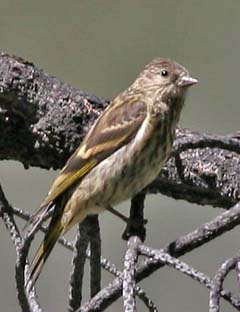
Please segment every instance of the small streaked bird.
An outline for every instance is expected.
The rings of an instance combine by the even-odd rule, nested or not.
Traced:
[[[35,228],[44,220],[50,209],[53,209],[53,214],[45,236],[34,258],[30,268],[30,275],[27,283],[34,284],[46,260],[60,235],[65,234],[75,223],[81,223],[89,214],[97,214],[106,209],[111,210],[113,206],[134,196],[157,177],[161,169],[170,156],[176,127],[184,102],[186,92],[189,86],[197,83],[196,79],[192,78],[184,67],[168,59],[156,58],[147,65],[130,87],[115,98],[91,128],[79,147],[69,159],[54,182],[40,209],[32,218],[29,226]]]

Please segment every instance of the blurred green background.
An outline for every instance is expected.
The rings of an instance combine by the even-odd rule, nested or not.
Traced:
[[[239,69],[240,42],[239,38],[240,20],[240,2],[236,0],[214,0],[210,1],[184,0],[130,0],[115,1],[110,0],[34,1],[0,0],[0,50],[11,54],[15,54],[33,62],[38,67],[62,80],[91,93],[108,98],[112,98],[133,81],[138,73],[153,57],[162,56],[171,58],[186,66],[194,77],[199,78],[199,84],[191,89],[181,120],[181,125],[195,130],[220,133],[229,133],[239,130]],[[182,201],[177,201],[158,195],[148,197],[146,215],[149,221],[147,227],[147,244],[156,247],[163,247],[166,243],[179,236],[192,230],[221,212],[221,210],[189,204]],[[208,291],[195,282],[169,269],[165,268],[141,284],[162,311],[208,311]],[[0,181],[11,204],[32,211],[38,208],[57,172],[35,169],[25,170],[21,164],[11,161],[0,163]],[[67,311],[67,306],[69,273],[71,269],[71,253],[56,246],[37,284],[39,299],[44,309],[51,311]],[[238,229],[235,230],[182,258],[188,263],[212,276],[223,261],[237,253],[239,246]],[[15,289],[14,275],[15,251],[5,227],[1,223],[0,230],[1,239],[0,272],[0,299],[2,311],[10,312],[19,310]],[[120,238],[125,225],[107,213],[100,217],[102,234],[103,254],[120,268],[122,267],[125,244]],[[121,311],[121,299],[108,310]],[[104,274],[103,285],[112,279],[110,275]],[[229,305],[224,303],[223,311],[234,311]],[[88,295],[88,276],[86,276],[85,300]],[[145,311],[144,306],[139,302],[138,311]],[[127,212],[128,203],[120,207]],[[75,229],[68,235],[74,239]],[[237,288],[232,278],[232,288]]]

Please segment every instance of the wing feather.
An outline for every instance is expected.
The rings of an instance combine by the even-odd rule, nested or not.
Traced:
[[[146,105],[143,101],[140,101],[139,97],[134,96],[126,102],[120,101],[119,97],[114,100],[111,104],[99,118],[89,132],[79,147],[69,159],[54,182],[47,197],[40,207],[42,207],[47,205],[54,201],[66,190],[77,181],[84,177],[91,169],[118,149],[129,142],[134,136],[143,122],[147,112]]]

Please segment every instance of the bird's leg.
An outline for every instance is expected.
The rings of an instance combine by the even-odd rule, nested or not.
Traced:
[[[133,198],[132,199],[131,204],[129,221],[128,222],[125,230],[122,236],[123,240],[128,240],[130,236],[137,236],[143,241],[145,240],[146,232],[145,225],[147,221],[144,217],[144,203],[146,195],[145,191],[143,191],[139,193]]]
[[[106,207],[106,211],[107,210],[113,214],[118,217],[122,220],[127,223],[129,222],[129,218],[128,218],[113,208],[113,207],[109,205]]]

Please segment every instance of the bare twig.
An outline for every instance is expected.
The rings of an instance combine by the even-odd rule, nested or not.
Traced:
[[[143,255],[149,257],[162,264],[165,264],[169,266],[174,268],[182,273],[195,280],[209,289],[213,289],[212,288],[214,284],[214,280],[212,280],[206,275],[204,273],[197,270],[190,266],[186,263],[178,259],[173,257],[167,253],[163,250],[157,250],[150,247],[148,247],[144,245],[140,245],[139,248],[139,252]],[[240,298],[233,296],[230,291],[221,289],[219,292],[219,298],[222,297],[230,303],[232,303],[235,308],[240,311]]]
[[[91,280],[91,299],[98,292],[100,291],[101,287],[101,244],[100,229],[99,225],[98,216],[90,216],[91,220],[91,225],[89,233],[90,237],[90,253],[91,251],[90,260]]]
[[[237,204],[228,211],[225,212],[215,218],[211,221],[204,224],[194,231],[177,239],[168,245],[165,250],[173,256],[178,257],[192,250],[213,239],[227,231],[233,228],[240,223],[240,204]],[[122,286],[122,278],[116,278],[113,282],[103,289],[91,300],[82,306],[80,310],[81,312],[94,311],[96,309],[101,311],[117,299],[118,299],[121,294]],[[136,280],[140,281],[154,272],[164,265],[151,259],[147,259],[143,264],[139,265],[136,272]],[[229,301],[233,306],[238,308],[240,304],[236,298],[230,297]]]
[[[26,293],[24,285],[25,284],[25,280],[24,276],[26,257],[25,241],[22,238],[13,216],[13,210],[7,201],[4,195],[1,185],[0,186],[0,215],[2,218],[14,244],[15,245],[17,257],[16,262],[16,286],[19,303],[21,307],[23,312],[41,312],[42,310],[37,300],[34,288],[29,292]]]
[[[127,312],[135,312],[136,310],[135,285],[136,286],[135,276],[136,274],[136,268],[138,256],[138,247],[141,243],[140,239],[136,236],[133,236],[129,238],[127,251],[126,251],[124,263],[123,280],[123,303],[124,311]]]
[[[137,285],[136,285],[135,289],[136,293],[139,297],[144,303],[149,310],[151,312],[157,312],[157,308],[153,301],[151,299],[142,288]],[[101,256],[101,267],[117,277],[121,277],[122,276],[122,272],[118,270],[114,264],[110,263],[110,261],[105,258]],[[22,219],[26,221],[28,221],[31,217],[30,213],[29,213],[22,209],[16,207],[12,207],[13,211],[13,213]],[[58,241],[62,246],[66,248],[72,252],[74,251],[74,244],[63,237],[58,239]],[[40,230],[44,232],[45,233],[47,229],[46,226],[41,225]],[[86,250],[86,255],[90,260],[90,250]]]
[[[142,288],[136,285],[135,286],[135,292],[148,308],[150,312],[157,312],[157,308],[153,301],[150,298]],[[110,263],[106,258],[101,257],[101,266],[106,270],[112,274],[119,277],[122,276],[122,272],[118,270],[117,269],[115,265]],[[18,207],[13,207],[13,213],[24,220],[27,221],[29,220],[31,216],[30,213],[29,213],[22,209],[16,208]],[[58,241],[60,244],[68,249],[73,252],[74,248],[73,243],[72,243],[68,241],[64,238],[60,238]],[[41,231],[46,232],[47,228],[46,226],[41,225],[40,228]],[[90,252],[88,249],[86,252],[86,257],[91,258]],[[78,240],[78,236],[77,239],[75,240]],[[80,234],[79,237],[80,239]]]
[[[226,277],[230,271],[236,268],[236,264],[240,261],[240,257],[239,256],[228,259],[221,266],[214,278],[212,283],[212,287],[210,292],[209,305],[209,312],[219,312],[220,310],[220,302],[221,294],[223,286],[223,283]]]
[[[70,283],[69,306],[69,311],[75,311],[80,307],[82,299],[82,286],[84,270],[84,267],[86,259],[86,252],[89,242],[89,237],[87,234],[87,228],[83,222],[79,227],[76,238],[75,243],[75,249],[72,261],[72,269],[73,267],[70,277]]]
[[[73,257],[73,270],[71,274],[70,281],[69,311],[76,311],[80,307],[82,298],[82,294],[84,267],[86,259],[87,253],[87,248],[90,242],[91,254],[90,253],[91,276],[91,297],[95,295],[100,289],[101,285],[101,266],[100,262],[101,244],[99,225],[97,216],[88,216],[82,223],[79,227],[79,229],[76,240],[76,250]]]

